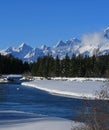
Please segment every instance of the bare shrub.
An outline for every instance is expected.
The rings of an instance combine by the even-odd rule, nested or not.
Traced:
[[[81,122],[85,122],[83,123],[87,124],[88,127],[83,127],[85,128],[81,127],[82,128],[78,127],[73,129],[72,127],[72,130],[109,130],[109,87],[107,86],[108,87],[103,87],[103,89],[99,92],[95,93],[97,94],[97,99],[95,100],[90,101],[88,100],[83,100],[82,105],[81,115],[80,116],[78,121]]]

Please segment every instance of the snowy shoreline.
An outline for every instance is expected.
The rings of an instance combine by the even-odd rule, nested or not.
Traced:
[[[51,118],[49,120],[49,118],[47,119],[43,119],[39,120],[41,119],[35,121],[35,120],[32,121],[31,119],[27,121],[23,120],[15,121],[18,123],[11,124],[10,125],[8,121],[6,121],[7,123],[7,125],[2,125],[0,126],[0,130],[23,130],[27,129],[25,130],[31,130],[29,129],[34,130],[38,130],[36,129],[41,130],[69,130],[73,127],[71,126],[75,127],[82,124],[83,123],[77,123],[73,121],[69,120],[61,119],[62,118],[57,119],[59,118],[55,119]]]
[[[84,99],[97,99],[98,97],[98,95],[96,93],[101,91],[103,87],[104,86],[105,86],[107,82],[106,83],[107,79],[102,79],[98,78],[94,79],[94,78],[89,79],[88,77],[88,79],[82,78],[67,79],[66,81],[66,79],[62,80],[58,78],[56,79],[57,78],[50,80],[43,79],[45,80],[37,80],[37,79],[33,81],[29,82],[23,82],[22,85],[25,86],[33,87],[41,90],[49,92],[49,93],[57,95],[62,96],[73,98]]]

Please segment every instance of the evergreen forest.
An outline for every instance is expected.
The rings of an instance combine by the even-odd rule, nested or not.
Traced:
[[[97,56],[91,56],[93,57],[79,55],[79,56],[72,55],[71,59],[70,57],[66,54],[65,58],[61,59],[59,59],[58,55],[55,59],[50,55],[42,57],[40,57],[36,60],[38,61],[33,63],[21,62],[23,61],[16,58],[15,58],[11,55],[4,56],[0,55],[0,74],[21,74],[28,73],[34,76],[39,76],[48,78],[49,77],[109,77],[109,55]]]
[[[60,60],[58,56],[57,56],[55,60],[51,55],[50,55],[38,58],[37,62],[30,65],[30,68],[32,75],[46,77],[108,77],[109,75],[109,55],[99,56],[91,56],[93,57],[85,56],[85,57],[81,55],[78,56],[72,55],[72,58],[68,58],[70,57],[66,54],[65,58]]]
[[[15,58],[11,55],[5,55],[7,56],[0,55],[0,74],[22,74],[31,70],[28,68],[30,68],[28,63],[26,62],[23,63],[22,60],[20,60],[16,58]]]

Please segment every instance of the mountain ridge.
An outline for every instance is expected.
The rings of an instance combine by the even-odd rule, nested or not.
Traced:
[[[17,48],[13,47],[10,47],[6,49],[0,51],[1,54],[4,55],[10,54],[17,58],[21,59],[23,61],[30,62],[28,63],[37,61],[37,58],[40,57],[44,56],[49,54],[53,56],[53,58],[56,58],[57,54],[61,60],[62,59],[64,58],[66,54],[68,54],[70,58],[74,53],[77,57],[80,54],[84,56],[89,55],[87,56],[98,55],[102,55],[109,54],[109,27],[104,30],[104,31],[96,33],[90,34],[91,35],[86,34],[83,38],[84,39],[80,40],[79,39],[74,37],[74,38],[64,41],[62,40],[58,41],[56,45],[52,47],[48,47],[45,45],[43,45],[39,48],[34,48],[30,46],[25,43],[21,43]]]

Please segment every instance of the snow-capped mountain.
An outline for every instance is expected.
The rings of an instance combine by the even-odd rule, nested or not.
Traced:
[[[30,52],[26,54],[24,58],[24,61],[31,62],[37,61],[37,58],[40,57],[44,56],[44,54],[42,50],[38,48],[34,48],[30,51],[28,51]]]
[[[71,58],[72,54],[76,54],[77,55],[79,53],[78,50],[81,44],[80,40],[77,39],[77,38],[73,38],[64,42],[61,40],[55,45],[57,46],[55,46],[51,49],[53,57],[56,58],[57,54],[61,59],[65,57],[66,54],[68,54]]]
[[[104,32],[104,37],[108,39],[109,39],[109,27],[105,29]]]
[[[63,40],[58,41],[56,45],[52,47],[48,47],[45,45],[43,45],[39,48],[33,48],[30,46],[24,43],[23,43],[19,46],[17,48],[13,47],[10,47],[6,49],[0,51],[1,54],[3,55],[12,54],[13,56],[18,58],[24,61],[31,62],[37,61],[37,58],[40,57],[50,54],[51,55],[52,55],[55,59],[57,55],[58,55],[60,59],[64,58],[67,53],[71,58],[72,54],[78,55],[80,54],[85,56],[86,55],[92,56],[93,55],[102,55],[109,54],[109,27],[104,30],[104,31],[96,33],[90,34],[91,35],[86,35],[80,40],[76,38],[72,38],[72,39],[65,41],[61,41]]]
[[[23,61],[32,62],[36,61],[39,56],[43,56],[44,55],[42,50],[38,48],[33,48],[30,46],[24,43],[21,44],[21,45],[16,48],[12,47],[6,48],[8,49],[2,50],[0,52],[3,56],[4,55],[10,54],[17,58],[21,59]]]

